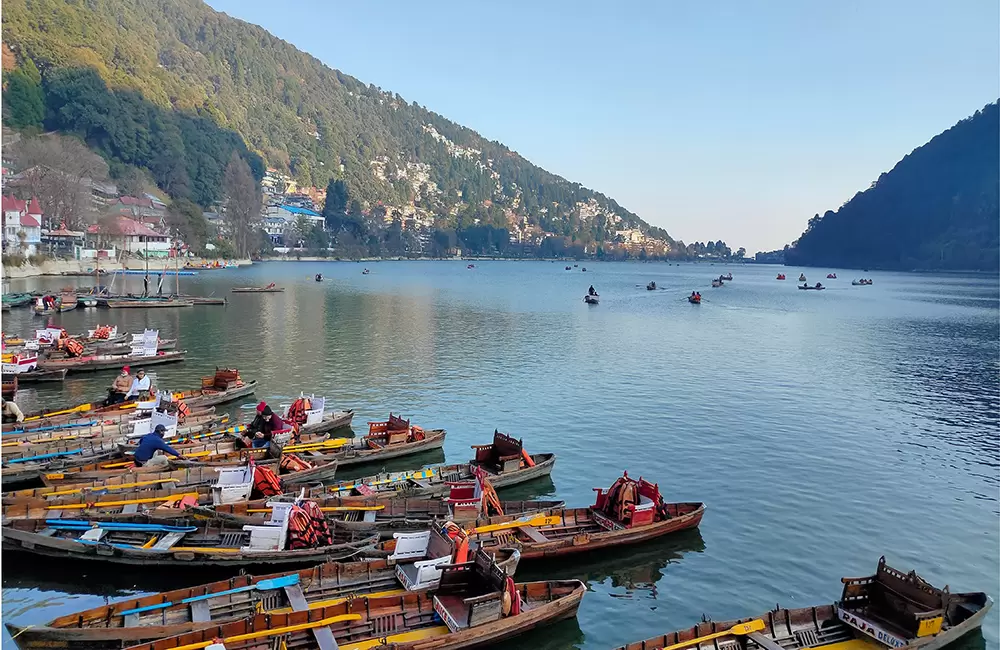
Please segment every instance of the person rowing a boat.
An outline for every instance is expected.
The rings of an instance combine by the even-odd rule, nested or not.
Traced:
[[[257,406],[257,415],[248,427],[242,441],[246,447],[261,448],[269,446],[275,432],[290,428],[280,417],[274,414],[272,410],[265,402],[261,401]]]
[[[130,366],[124,366],[119,375],[115,378],[109,391],[108,396],[104,403],[105,407],[124,402],[133,384],[133,379],[130,374]]]
[[[26,418],[15,402],[0,398],[2,401],[2,419],[3,423],[21,422]]]
[[[132,382],[128,391],[125,396],[126,401],[129,397],[134,397],[140,400],[148,400],[151,393],[151,379],[145,374],[145,370],[141,368],[137,370],[137,374]]]
[[[588,295],[592,296],[596,296],[598,295],[594,287],[591,284],[588,291]]]
[[[166,429],[163,424],[158,424],[151,433],[147,434],[141,438],[134,454],[134,461],[136,466],[150,468],[161,467],[165,468],[169,467],[169,461],[165,455],[156,455],[157,450],[181,459],[181,454],[174,449],[163,440]]]

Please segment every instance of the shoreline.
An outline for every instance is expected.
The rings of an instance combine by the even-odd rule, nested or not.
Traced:
[[[93,260],[64,260],[55,259],[45,261],[39,266],[27,264],[20,266],[11,266],[3,265],[2,270],[2,276],[4,280],[37,277],[60,277],[68,273],[73,274],[65,277],[80,277],[85,273],[93,275],[96,265]],[[131,259],[121,263],[102,263],[101,270],[108,272],[100,277],[105,277],[112,274],[114,270],[124,269],[131,270],[146,270],[146,264],[144,260]],[[155,267],[152,262],[149,268],[150,275],[164,272],[168,275],[176,270],[203,270],[201,269],[186,269],[182,266],[176,268],[172,265],[165,265],[157,259]],[[198,258],[187,258],[184,264],[210,264],[217,260]],[[252,264],[250,259],[230,261],[240,267]]]

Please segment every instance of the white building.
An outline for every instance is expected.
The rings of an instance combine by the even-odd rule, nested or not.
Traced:
[[[42,213],[37,199],[22,201],[13,197],[2,196],[3,246],[5,251],[19,252],[26,255],[34,255],[38,250],[41,240],[41,229]]]
[[[170,238],[166,235],[157,232],[137,221],[123,216],[117,216],[102,224],[91,226],[88,230],[89,235],[101,238],[105,244],[117,243],[122,249],[138,256],[161,257],[168,257],[172,248]]]

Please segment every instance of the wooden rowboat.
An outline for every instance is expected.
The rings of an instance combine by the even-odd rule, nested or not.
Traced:
[[[876,575],[859,578],[843,578],[844,587],[841,600],[832,604],[791,609],[776,608],[755,618],[703,622],[692,627],[621,646],[616,650],[646,650],[654,648],[705,650],[720,648],[735,650],[797,650],[831,648],[842,650],[882,650],[886,648],[937,650],[980,628],[993,603],[990,597],[982,592],[956,593],[934,587],[912,572],[905,574],[886,565],[884,557],[879,560]]]
[[[161,522],[142,515],[110,521],[80,519],[16,520],[7,523],[3,528],[2,546],[4,551],[18,551],[41,556],[112,563],[172,568],[201,566],[302,565],[327,561],[343,561],[356,558],[363,549],[370,547],[378,538],[365,538],[314,548],[288,549],[284,540],[276,537],[285,526],[273,525],[245,528],[231,523],[209,520]]]
[[[177,351],[159,352],[155,355],[150,356],[138,355],[98,355],[65,359],[48,359],[39,361],[38,367],[42,369],[54,369],[65,368],[71,373],[92,372],[111,369],[117,370],[126,365],[134,367],[143,367],[183,361],[187,352],[183,351]]]
[[[133,598],[59,617],[43,625],[18,626],[7,623],[7,628],[20,650],[60,647],[70,650],[110,650],[242,619],[261,611],[284,613],[304,604],[310,608],[337,605],[350,598],[361,596],[397,596],[405,593],[398,577],[400,569],[422,558],[408,558],[347,562],[329,562],[298,571],[257,576],[245,575],[193,587]],[[416,590],[425,588],[422,583]]]
[[[520,516],[514,513],[477,520],[476,527],[468,532],[470,544],[488,551],[502,547],[516,547],[524,560],[568,555],[611,547],[619,547],[646,541],[684,530],[695,528],[700,524],[705,508],[703,503],[664,503],[657,486],[642,480],[634,481],[625,474],[606,492],[599,489],[595,505],[588,508],[557,508],[533,515]]]
[[[226,647],[270,649],[278,637],[290,648],[321,647],[334,648],[392,648],[396,650],[453,650],[489,645],[517,637],[536,628],[575,616],[587,587],[578,580],[515,583],[487,557],[477,556],[474,562],[443,566],[439,587],[434,592],[408,592],[400,595],[361,597],[335,605],[287,613],[264,614],[132,647],[138,650],[168,650],[220,640]],[[504,616],[503,602],[509,598],[517,606]]]
[[[269,287],[238,287],[230,289],[234,293],[272,293],[283,292],[286,290],[282,287],[267,286]]]
[[[45,444],[49,441],[56,440],[110,438],[122,436],[133,432],[137,423],[149,418],[151,414],[137,412],[130,418],[110,418],[96,415],[92,418],[84,418],[23,430],[4,432],[3,441],[4,446],[16,444]],[[182,428],[202,423],[216,412],[215,406],[204,408],[194,408],[186,417],[179,421]],[[221,416],[222,420],[226,420],[229,416]]]
[[[476,457],[468,463],[434,466],[414,471],[392,472],[330,484],[325,489],[327,496],[375,496],[387,494],[412,497],[439,497],[449,494],[451,487],[449,483],[475,481],[479,472],[483,472],[494,488],[507,487],[550,475],[555,462],[555,455],[550,453],[528,455],[523,448],[522,441],[495,431],[493,444],[473,446],[476,451]]]
[[[137,423],[144,420],[133,420],[123,424],[107,426],[97,430],[107,432],[97,436],[78,429],[43,431],[10,439],[4,439],[0,448],[4,460],[18,456],[54,451],[63,451],[77,447],[86,447],[86,453],[101,452],[120,450],[126,435],[132,431]],[[213,407],[188,416],[181,425],[177,427],[175,435],[179,437],[186,437],[200,434],[219,424],[226,416],[216,416]]]
[[[67,373],[67,369],[51,369],[49,370],[36,370],[15,374],[4,373],[2,376],[3,382],[13,381],[15,377],[20,384],[33,383],[56,382],[60,382],[64,381]]]

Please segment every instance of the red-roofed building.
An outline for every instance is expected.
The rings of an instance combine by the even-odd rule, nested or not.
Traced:
[[[21,252],[28,255],[32,255],[36,253],[41,242],[41,230],[42,212],[37,198],[33,198],[29,201],[23,201],[11,196],[2,196],[3,246],[4,250],[11,250]]]
[[[121,248],[131,253],[143,256],[148,253],[148,257],[166,257],[170,255],[171,245],[169,237],[150,228],[141,222],[120,215],[104,220],[100,225],[93,225],[88,228],[88,235],[99,236],[108,243],[112,242],[119,243]]]

